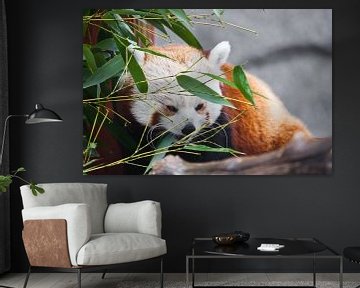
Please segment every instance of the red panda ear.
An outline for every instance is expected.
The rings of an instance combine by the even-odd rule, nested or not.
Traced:
[[[218,68],[222,65],[225,64],[229,56],[231,49],[231,47],[228,41],[223,41],[218,44],[209,52],[208,57],[209,62],[215,67]]]
[[[133,55],[137,61],[139,65],[143,65],[145,61],[145,53],[142,51],[134,49],[137,47],[134,45],[129,45],[128,49]]]

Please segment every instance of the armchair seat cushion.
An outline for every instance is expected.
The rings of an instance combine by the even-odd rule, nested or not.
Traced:
[[[102,234],[95,234],[91,236],[89,241],[84,245],[80,249],[77,256],[77,265],[104,265],[130,262],[148,259],[166,254],[166,241],[158,237],[146,234],[136,233],[104,233]]]

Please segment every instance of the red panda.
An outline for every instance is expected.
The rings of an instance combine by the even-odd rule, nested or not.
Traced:
[[[300,120],[290,114],[281,101],[263,81],[248,73],[246,75],[251,89],[254,93],[255,107],[251,106],[239,90],[226,85],[203,74],[208,73],[225,76],[228,80],[232,80],[232,65],[226,63],[230,52],[230,42],[224,41],[215,46],[211,51],[205,52],[186,45],[171,45],[160,47],[148,47],[151,49],[167,56],[168,58],[143,52],[135,49],[131,51],[145,73],[149,86],[147,95],[141,95],[134,84],[130,75],[125,76],[122,95],[139,95],[125,103],[117,104],[117,110],[125,117],[131,120],[141,127],[147,127],[152,131],[156,130],[169,131],[180,138],[193,133],[194,137],[189,137],[190,141],[210,127],[221,126],[222,130],[211,138],[211,142],[219,146],[226,146],[249,155],[259,154],[277,149],[288,143],[296,132],[301,132],[310,137],[311,133]],[[209,87],[232,102],[236,109],[210,102],[185,92],[178,84],[175,77],[180,74],[184,74],[197,78]],[[220,154],[224,155],[226,153],[210,153],[211,157],[203,157],[194,160],[207,161],[221,159]],[[181,156],[187,160],[192,161],[191,156]]]

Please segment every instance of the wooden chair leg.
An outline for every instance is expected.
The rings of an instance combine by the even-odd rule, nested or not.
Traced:
[[[23,287],[24,288],[26,288],[28,283],[29,278],[31,273],[31,265],[30,265],[27,273]]]

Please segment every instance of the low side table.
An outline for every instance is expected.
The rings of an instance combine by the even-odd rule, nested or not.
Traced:
[[[313,285],[309,286],[292,286],[295,287],[311,287],[316,288],[316,261],[321,259],[336,260],[339,262],[339,287],[343,288],[343,259],[341,255],[331,248],[318,240],[314,238],[284,238],[280,239],[274,238],[250,238],[247,242],[228,246],[220,246],[215,244],[211,238],[194,238],[191,251],[186,257],[186,287],[200,288],[205,286],[195,285],[195,260],[208,259],[214,260],[221,259],[257,259],[261,260],[272,259],[295,259],[299,260],[308,259],[312,259],[313,273]],[[283,244],[285,246],[276,252],[264,252],[256,249],[263,243]],[[189,280],[190,268],[192,278],[191,285]],[[246,286],[221,286],[224,287],[248,287]]]

